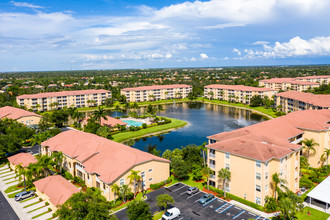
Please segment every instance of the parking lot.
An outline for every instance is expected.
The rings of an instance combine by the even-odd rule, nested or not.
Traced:
[[[167,194],[173,197],[174,201],[175,201],[174,206],[180,209],[182,215],[178,218],[179,220],[186,219],[190,220],[197,219],[220,219],[227,220],[232,219],[239,220],[256,219],[260,220],[265,218],[236,206],[229,203],[219,198],[215,198],[208,202],[202,205],[197,201],[206,193],[201,191],[192,195],[186,194],[186,190],[190,187],[182,183],[178,183],[166,189],[165,187],[149,193],[146,202],[151,206],[151,214],[159,211],[156,201],[156,197],[161,194]],[[126,209],[116,213],[117,219],[127,219]]]

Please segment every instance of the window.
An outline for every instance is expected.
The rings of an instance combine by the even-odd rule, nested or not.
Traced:
[[[226,169],[229,170],[230,170],[230,165],[226,163],[225,166]]]
[[[149,173],[152,172],[152,169],[149,169],[148,171]]]
[[[265,192],[269,191],[268,190],[268,185],[265,185]]]
[[[215,187],[215,182],[211,180],[209,180],[209,185],[213,187]]]
[[[260,173],[256,173],[256,178],[257,180],[261,180],[261,174]]]
[[[283,162],[283,157],[281,160],[281,165]]]
[[[150,182],[154,179],[151,178],[149,178],[149,182]]]
[[[268,177],[268,172],[266,172],[265,174],[265,178],[267,181]]]
[[[261,161],[256,161],[256,167],[261,167]]]
[[[105,183],[103,183],[103,184],[103,188],[105,191],[106,187]]]
[[[120,186],[121,186],[125,184],[125,180],[123,179],[121,179],[120,182]]]
[[[230,193],[230,186],[228,182],[226,184],[226,192]]]
[[[281,177],[283,174],[283,170],[281,168],[280,175]]]
[[[257,192],[261,192],[261,188],[260,185],[256,185],[256,190]]]
[[[96,181],[96,188],[100,188],[100,183]]]
[[[209,167],[214,169],[215,167],[215,160],[210,159],[209,163]]]
[[[226,159],[230,159],[230,154],[229,153],[225,153],[225,155]]]
[[[145,172],[141,172],[141,178],[143,179],[145,176]]]
[[[261,200],[260,197],[256,197],[256,204],[260,205],[261,204]]]

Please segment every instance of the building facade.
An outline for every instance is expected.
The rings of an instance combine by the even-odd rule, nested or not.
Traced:
[[[169,167],[170,161],[119,143],[100,137],[96,135],[79,131],[70,130],[59,134],[42,143],[41,148],[42,155],[50,155],[54,152],[62,152],[64,156],[63,167],[74,176],[80,177],[88,187],[94,187],[99,188],[102,194],[109,201],[114,199],[115,195],[111,188],[115,183],[119,186],[128,185],[134,192],[133,185],[127,177],[131,174],[131,170],[139,171],[142,181],[136,186],[139,191],[148,189],[152,183],[157,183],[166,180],[169,176]]]
[[[289,91],[285,92],[279,93],[275,95],[275,100],[276,106],[281,106],[281,111],[287,113],[300,110],[309,110],[326,109],[330,109],[330,95],[316,95],[311,93],[307,93],[295,91]]]
[[[10,106],[7,106],[0,108],[0,118],[2,119],[6,118],[15,120],[20,123],[27,125],[37,125],[41,119],[42,117],[42,116],[35,113],[18,108],[15,108]]]
[[[41,111],[45,111],[55,109],[60,109],[66,107],[77,107],[77,108],[81,107],[96,106],[101,105],[104,100],[111,97],[111,91],[105,90],[99,90],[93,89],[91,90],[82,90],[70,91],[54,92],[33,94],[29,94],[18,96],[17,95],[16,100],[19,106],[23,106],[27,108],[27,109],[31,109]]]
[[[127,88],[121,89],[121,95],[125,95],[127,99],[128,102],[137,102],[148,101],[161,100],[179,98],[186,98],[188,95],[192,90],[192,86],[184,84],[175,84],[173,85],[164,85],[146,86],[130,88]]]
[[[206,97],[210,99],[216,99],[228,101],[234,101],[249,104],[251,99],[254,95],[259,95],[263,98],[267,96],[270,100],[272,97],[277,92],[273,89],[263,88],[254,87],[239,85],[230,85],[214,84],[212,85],[204,86],[204,97]]]
[[[315,147],[317,152],[309,156],[308,161],[312,167],[319,167],[324,164],[320,159],[324,149],[329,149],[330,141],[330,131],[328,123],[330,119],[330,110],[307,110],[305,111],[294,112],[284,116],[229,132],[225,132],[208,137],[210,144],[206,146],[208,151],[208,165],[214,173],[210,179],[210,185],[222,188],[222,182],[218,175],[219,170],[223,168],[230,170],[231,174],[231,180],[225,187],[230,193],[261,205],[265,205],[265,196],[274,196],[274,190],[272,187],[272,175],[278,173],[281,178],[286,180],[286,186],[292,191],[296,193],[299,189],[300,155],[302,154],[307,157],[307,153],[303,148],[300,142],[305,139],[313,139],[320,145]]]

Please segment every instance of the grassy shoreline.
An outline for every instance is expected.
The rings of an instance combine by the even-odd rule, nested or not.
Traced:
[[[119,142],[123,142],[132,139],[139,138],[152,135],[159,133],[161,133],[175,129],[182,127],[183,127],[188,124],[187,123],[187,122],[180,120],[172,118],[168,118],[171,120],[171,123],[148,128],[139,130],[140,131],[124,132],[113,135],[113,141]]]

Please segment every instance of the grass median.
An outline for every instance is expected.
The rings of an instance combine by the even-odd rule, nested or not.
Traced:
[[[169,118],[171,121],[171,123],[163,125],[160,125],[144,129],[142,129],[138,131],[132,131],[124,132],[113,135],[113,140],[117,142],[122,142],[128,140],[142,137],[147,136],[165,131],[182,127],[188,124],[187,123],[187,122],[181,120],[170,118]]]
[[[305,207],[303,210],[303,212],[299,212],[297,215],[297,219],[302,220],[327,220],[330,216],[330,214],[325,213],[309,207]]]

